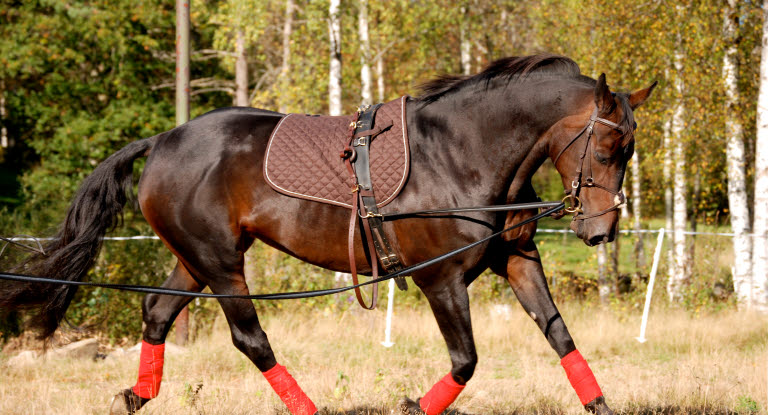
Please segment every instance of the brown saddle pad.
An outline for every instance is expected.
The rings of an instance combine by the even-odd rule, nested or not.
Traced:
[[[264,161],[264,175],[267,182],[277,191],[286,195],[350,208],[354,197],[351,191],[355,184],[340,156],[349,139],[349,127],[353,116],[327,116],[290,114],[281,119],[271,135]],[[392,124],[391,128],[375,137],[370,145],[370,169],[374,193],[380,207],[392,201],[404,186],[408,174],[409,160],[407,129],[405,118],[405,96],[380,106],[375,116],[374,127]]]

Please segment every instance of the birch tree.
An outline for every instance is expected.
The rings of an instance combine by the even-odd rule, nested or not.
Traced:
[[[285,16],[282,33],[282,63],[279,77],[279,81],[285,88],[290,71],[291,51],[291,39],[293,24],[294,4],[294,0],[286,0]],[[288,112],[288,106],[284,94],[281,94],[279,109],[280,112],[284,113]]]
[[[248,65],[245,52],[245,36],[244,32],[240,27],[236,32],[236,45],[235,52],[236,56],[235,69],[235,106],[250,106],[248,83]]]
[[[675,301],[680,299],[682,287],[689,282],[688,261],[688,253],[685,233],[687,221],[687,194],[685,144],[683,135],[685,128],[685,114],[683,75],[683,64],[684,56],[680,38],[678,34],[678,44],[674,56],[674,85],[677,100],[671,123],[671,139],[673,146],[673,231],[674,261],[672,265],[673,273],[669,279],[667,289],[670,300]]]
[[[755,147],[755,174],[754,219],[753,269],[751,293],[752,303],[755,308],[764,311],[768,311],[768,298],[766,298],[766,286],[768,275],[768,141],[768,0],[763,1],[763,15],[762,44],[760,68],[760,81],[757,108],[757,139]]]
[[[630,163],[632,178],[631,184],[632,196],[632,205],[633,227],[636,233],[636,242],[634,248],[636,267],[639,274],[645,266],[645,255],[643,241],[643,235],[641,232],[642,206],[641,183],[642,178],[640,168],[640,153],[636,147],[633,158]]]
[[[733,241],[734,256],[733,275],[734,287],[738,302],[743,307],[748,307],[750,302],[752,241],[750,235],[749,214],[745,170],[746,158],[743,139],[743,128],[738,117],[740,100],[738,85],[737,49],[738,25],[737,4],[736,0],[728,0],[724,9],[723,24],[723,35],[726,45],[725,53],[723,59],[723,78],[725,90],[725,122],[728,187],[728,196],[731,227],[734,234]]]
[[[342,66],[341,47],[341,27],[339,10],[340,6],[340,0],[330,0],[328,25],[329,27],[330,51],[329,86],[329,114],[337,116],[342,114],[342,98],[341,81],[342,74],[341,70]]]
[[[465,75],[471,75],[471,40],[468,32],[469,22],[469,4],[464,4],[461,8],[459,27],[460,31],[460,56],[462,72]]]
[[[359,0],[358,25],[360,50],[361,68],[361,104],[370,106],[373,102],[372,85],[372,77],[370,65],[370,45],[368,25],[368,0]]]

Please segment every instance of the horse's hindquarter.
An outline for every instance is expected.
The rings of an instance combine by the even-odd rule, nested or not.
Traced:
[[[242,108],[230,108],[209,113],[162,135],[152,150],[140,182],[139,195],[142,212],[161,238],[174,250],[175,245],[186,243],[191,239],[223,244],[240,244],[255,238],[307,262],[334,270],[348,270],[347,237],[350,209],[286,196],[272,189],[264,180],[263,161],[270,134],[281,118],[280,114]],[[359,248],[356,252],[357,263],[364,273],[369,271],[363,250]],[[227,240],[210,241],[222,237]]]

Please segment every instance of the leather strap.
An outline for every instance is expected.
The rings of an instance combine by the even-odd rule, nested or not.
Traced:
[[[381,105],[379,104],[365,109],[360,116],[360,120],[356,124],[356,130],[351,143],[355,153],[354,168],[360,192],[360,216],[365,224],[369,226],[376,255],[387,272],[395,272],[403,268],[401,263],[384,232],[382,216],[378,210],[373,188],[370,172],[370,148],[375,137],[379,134],[392,126],[392,124],[384,125],[374,128],[376,112]],[[403,277],[398,277],[394,280],[400,290],[407,290],[407,283]]]

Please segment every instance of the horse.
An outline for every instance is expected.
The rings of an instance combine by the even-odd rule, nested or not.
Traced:
[[[411,159],[407,181],[401,192],[384,210],[401,211],[537,201],[531,175],[548,159],[553,160],[575,215],[569,227],[589,246],[613,241],[617,233],[623,176],[634,149],[634,110],[648,98],[657,83],[631,93],[611,91],[603,74],[596,80],[582,74],[575,61],[563,56],[544,54],[496,60],[474,76],[444,76],[424,84],[421,95],[405,100]],[[198,292],[208,287],[216,294],[249,294],[244,275],[244,254],[256,238],[307,263],[336,271],[350,272],[346,238],[349,209],[287,196],[268,186],[261,170],[270,134],[285,114],[260,109],[234,107],[211,111],[169,131],[128,144],[99,164],[80,186],[54,239],[45,248],[46,254],[32,257],[19,268],[43,277],[83,281],[99,252],[102,236],[117,226],[133,187],[133,160],[148,157],[138,185],[138,202],[144,217],[178,261],[162,287]],[[600,415],[612,414],[589,366],[579,351],[552,299],[534,239],[536,222],[513,230],[449,259],[413,273],[411,279],[427,298],[449,351],[451,370],[420,399],[403,398],[397,405],[403,414],[440,414],[454,401],[472,377],[478,358],[474,343],[467,288],[486,268],[506,279],[522,305],[561,360],[567,376],[585,409]],[[408,218],[383,225],[404,265],[415,264],[470,243],[535,215],[536,209],[505,212],[472,212],[460,217]],[[219,299],[235,346],[253,362],[293,415],[313,415],[318,409],[286,369],[276,359],[250,299]],[[137,385],[119,392],[112,401],[111,414],[133,414],[158,394],[162,378],[164,343],[174,319],[191,298],[148,293],[141,304],[144,327]],[[77,287],[31,284],[4,284],[0,289],[0,305],[7,310],[25,308],[36,315],[30,322],[47,338],[57,329]],[[354,246],[354,258],[361,273],[370,275],[374,266],[363,246]]]

